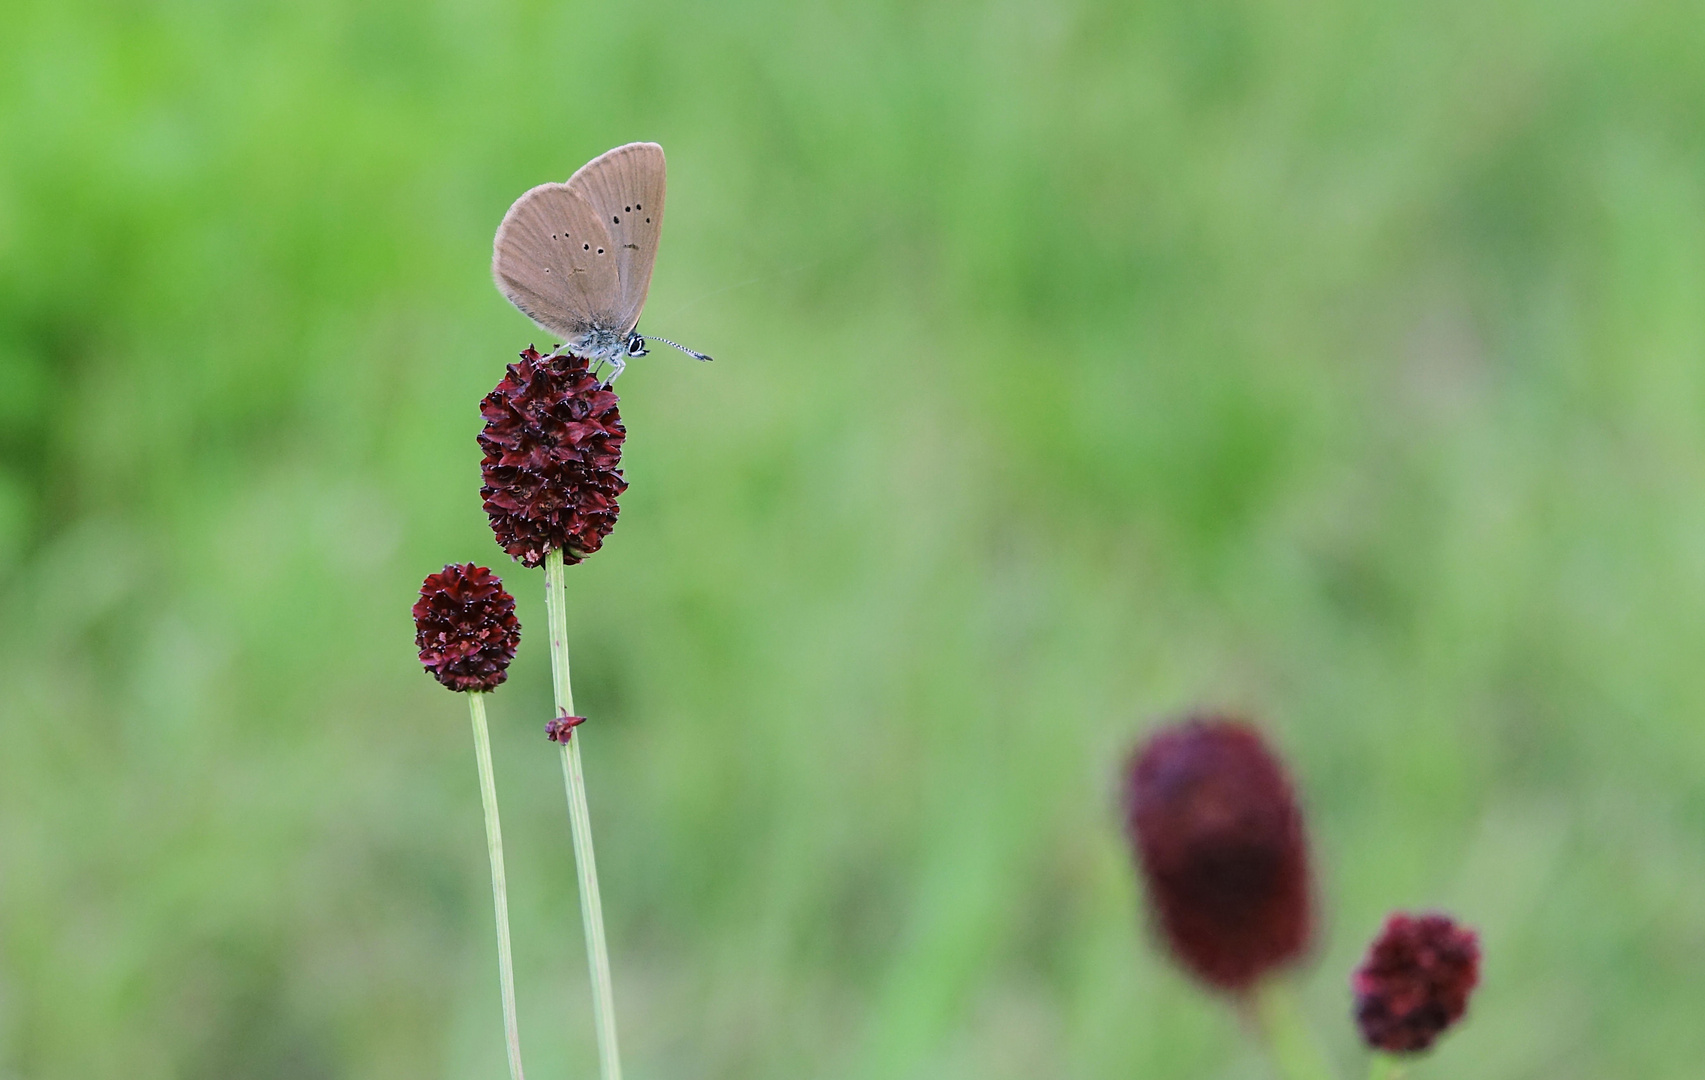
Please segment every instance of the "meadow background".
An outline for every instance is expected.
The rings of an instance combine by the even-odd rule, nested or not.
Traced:
[[[715,354],[708,366],[659,348],[621,380],[630,490],[607,548],[570,575],[572,649],[628,1072],[644,1078],[1257,1078],[1263,1068],[1227,1012],[1177,976],[1151,946],[1114,813],[1116,767],[1144,729],[1198,703],[1258,716],[1293,762],[1313,823],[1326,915],[1301,1000],[1346,1077],[1365,1068],[1348,1019],[1347,972],[1389,908],[1444,904],[1483,931],[1487,965],[1471,1017],[1414,1078],[1698,1077],[1705,1033],[1705,24],[1686,2],[1017,0],[972,4],[6,1],[0,19],[0,1068],[4,1080],[501,1077],[504,1068],[485,855],[465,706],[420,673],[408,610],[423,575],[454,559],[492,564],[519,594],[523,652],[492,703],[528,1066],[536,1077],[592,1075],[595,1060],[565,810],[552,747],[541,581],[495,549],[477,500],[477,402],[536,331],[490,285],[490,236],[513,197],[622,141],[655,139],[670,153],[669,217],[644,327]]]

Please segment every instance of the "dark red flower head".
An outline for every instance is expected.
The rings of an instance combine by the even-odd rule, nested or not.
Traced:
[[[1366,1042],[1373,1048],[1396,1053],[1418,1052],[1428,1049],[1440,1034],[1464,1015],[1470,993],[1477,986],[1480,952],[1476,933],[1441,914],[1410,915],[1399,913],[1391,915],[1352,978],[1357,1021]]]
[[[1209,984],[1228,991],[1245,991],[1263,974],[1303,953],[1312,932],[1311,880],[1303,820],[1283,766],[1249,724],[1225,718],[1199,716],[1157,731],[1133,754],[1125,773],[1124,804],[1126,830],[1143,873],[1155,922],[1181,965]]]
[[[562,549],[565,561],[571,564],[598,550],[618,515],[617,497],[627,488],[619,468],[625,434],[615,393],[601,385],[588,369],[586,358],[570,356],[543,357],[530,346],[480,407],[486,425],[477,439],[483,452],[481,496],[499,546],[530,568],[540,564],[550,549]]]
[[[487,691],[502,683],[519,642],[520,626],[514,614],[515,599],[503,589],[501,581],[487,569],[471,564],[452,564],[426,578],[413,609],[421,663],[440,683],[455,691]]]

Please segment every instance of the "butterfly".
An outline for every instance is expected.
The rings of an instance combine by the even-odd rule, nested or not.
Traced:
[[[638,334],[636,327],[646,298],[660,237],[665,195],[665,157],[656,143],[631,143],[606,152],[578,169],[566,183],[545,183],[525,192],[510,208],[496,232],[492,274],[501,293],[534,322],[564,339],[560,349],[612,367],[607,385],[622,373],[628,358],[646,354],[645,341],[656,339],[704,362],[713,358],[663,338]]]

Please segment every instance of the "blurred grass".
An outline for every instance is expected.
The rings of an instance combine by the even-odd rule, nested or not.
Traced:
[[[493,708],[528,1061],[536,1075],[589,1075],[594,1057],[565,815],[542,723],[550,715],[538,577],[500,559],[477,502],[476,402],[536,331],[498,298],[487,277],[491,231],[514,195],[628,139],[658,139],[671,154],[670,220],[644,326],[716,354],[714,366],[657,351],[622,379],[631,488],[607,549],[572,575],[571,635],[629,1071],[638,1077],[1256,1077],[1260,1069],[1228,1015],[1174,975],[1148,945],[1111,810],[1114,767],[1146,724],[1198,701],[1248,709],[1269,722],[1307,790],[1329,910],[1303,1000],[1348,1076],[1357,1073],[1344,976],[1388,908],[1444,903],[1484,930],[1488,968],[1471,1020],[1414,1077],[1695,1077],[1705,936],[1705,503],[1705,26],[1688,3],[1009,3],[944,5],[10,2],[0,16],[0,1077],[252,1078],[500,1075],[502,1048],[475,778],[463,713],[414,663],[407,610],[421,576],[454,558],[491,561],[514,585],[531,637]]]

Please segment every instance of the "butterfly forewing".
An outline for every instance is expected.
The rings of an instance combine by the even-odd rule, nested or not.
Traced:
[[[661,147],[653,143],[632,143],[609,151],[585,165],[569,179],[567,186],[589,203],[614,246],[620,289],[614,328],[623,333],[635,328],[647,295],[659,242],[665,197],[665,158]]]
[[[501,292],[535,322],[567,339],[576,339],[594,325],[612,328],[622,317],[619,253],[593,205],[566,184],[549,183],[530,189],[513,204],[496,233],[492,273]]]

